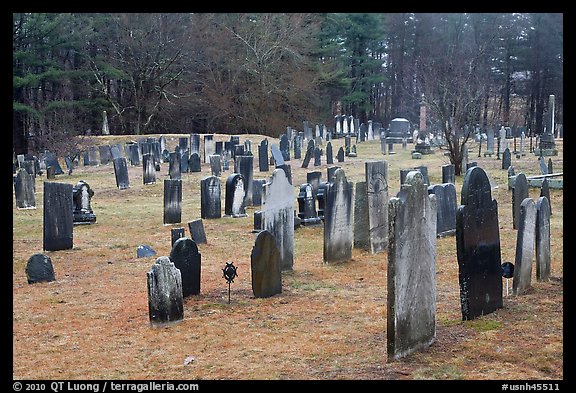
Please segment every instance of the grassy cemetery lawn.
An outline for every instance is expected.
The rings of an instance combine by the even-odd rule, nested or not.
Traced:
[[[96,224],[74,226],[72,250],[44,252],[52,259],[57,281],[28,285],[25,270],[27,260],[35,253],[43,253],[43,184],[46,174],[36,178],[36,209],[18,210],[13,200],[13,379],[504,379],[563,379],[563,190],[551,189],[551,280],[539,283],[533,266],[531,288],[524,295],[512,296],[512,281],[502,309],[474,320],[462,322],[455,235],[437,239],[436,282],[436,340],[430,347],[396,361],[386,361],[387,252],[373,255],[368,251],[353,249],[353,260],[334,264],[323,263],[323,226],[301,227],[295,230],[294,271],[282,273],[282,293],[265,299],[253,297],[251,284],[250,255],[256,235],[252,231],[255,206],[246,207],[247,218],[203,219],[208,244],[198,244],[202,257],[201,294],[184,298],[184,320],[167,327],[150,327],[146,275],[157,257],[171,254],[171,228],[184,227],[189,238],[188,222],[200,218],[200,179],[210,175],[210,164],[202,164],[202,173],[182,173],[182,224],[163,225],[163,180],[168,178],[168,163],[162,163],[155,184],[143,185],[143,168],[128,165],[130,189],[118,190],[112,163],[91,167],[80,165],[71,174],[58,175],[55,181],[74,185],[83,179],[95,191],[90,204],[97,218]],[[388,160],[389,197],[395,196],[400,188],[400,169],[427,165],[431,185],[441,183],[441,166],[450,162],[441,149],[413,160],[410,150],[395,144],[393,155],[381,155],[379,140],[357,143],[357,156],[339,164],[351,182],[364,181],[364,161]],[[488,174],[498,206],[502,262],[514,262],[517,232],[512,225],[512,195],[507,184],[507,172],[496,157],[478,157],[478,145],[471,143],[468,161],[476,161]],[[301,168],[302,158],[289,161],[292,171],[295,209],[300,185],[306,182],[306,172],[318,170],[326,181],[325,155],[320,166]],[[538,158],[529,153],[519,159],[511,155],[515,172],[529,176],[540,175]],[[240,143],[251,139],[255,179],[268,179],[274,167],[268,172],[258,172],[258,145],[264,137],[257,135],[240,135]],[[222,268],[232,260],[239,274],[231,285],[231,304]],[[563,140],[556,140],[559,155],[552,157],[554,172],[563,172]],[[158,252],[156,257],[136,258],[136,248],[145,243]],[[95,137],[100,144],[125,143],[136,136]],[[226,177],[233,172],[233,163],[222,176],[222,212],[224,207]],[[166,135],[168,149],[173,152],[180,135]],[[455,177],[458,205],[464,176]],[[530,197],[537,201],[541,188],[529,188]],[[334,158],[344,138],[333,140]],[[215,141],[228,140],[230,136],[215,134]],[[269,144],[279,144],[278,139],[268,137]]]

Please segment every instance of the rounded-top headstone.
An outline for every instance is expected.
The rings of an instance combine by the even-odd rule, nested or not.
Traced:
[[[30,284],[42,282],[48,282],[55,281],[55,275],[52,263],[50,257],[44,254],[38,253],[31,256],[28,261],[25,270],[28,282]]]

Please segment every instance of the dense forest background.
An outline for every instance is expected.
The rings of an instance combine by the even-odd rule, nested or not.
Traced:
[[[544,128],[549,95],[554,93],[556,123],[563,123],[563,14],[542,13],[417,13],[261,14],[227,13],[215,14],[153,13],[13,13],[13,141],[15,154],[37,151],[57,141],[81,135],[101,135],[105,110],[111,134],[188,133],[259,133],[277,137],[289,126],[301,130],[303,120],[333,127],[335,114],[351,115],[363,122],[371,120],[387,125],[394,117],[405,117],[417,125],[420,103],[427,102],[430,128],[456,129],[469,125],[481,127],[525,126],[530,134],[540,134]]]

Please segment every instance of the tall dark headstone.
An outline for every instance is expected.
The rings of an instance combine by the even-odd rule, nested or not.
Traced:
[[[310,146],[306,151],[305,156],[302,163],[301,168],[308,168],[309,163],[312,157],[314,152],[314,148],[310,148]]]
[[[117,186],[121,191],[130,187],[126,159],[123,157],[113,159],[113,163],[115,176]]]
[[[349,260],[352,256],[353,240],[353,183],[348,181],[343,169],[337,169],[333,179],[329,179],[325,189],[324,231],[324,237],[323,258],[324,262],[337,262]]]
[[[540,197],[546,197],[547,199],[547,203],[550,210],[549,214],[552,215],[551,201],[550,196],[549,183],[547,178],[544,178],[542,182],[541,188]]]
[[[18,209],[36,209],[36,203],[34,191],[35,187],[35,176],[30,174],[23,168],[18,168],[17,171],[14,184],[15,189],[15,193],[16,205]]]
[[[204,163],[208,164],[209,162],[209,156],[215,154],[215,148],[214,135],[204,135]]]
[[[183,173],[188,173],[189,171],[189,157],[188,150],[181,150],[180,153],[180,172]]]
[[[518,173],[515,178],[513,187],[512,192],[512,203],[513,225],[513,229],[518,229],[518,224],[520,212],[520,206],[523,200],[529,197],[528,182],[526,176],[522,173]]]
[[[314,150],[314,166],[320,166],[321,164],[321,159],[322,151],[320,148],[316,147]]]
[[[282,271],[287,270],[292,270],[294,261],[294,190],[292,185],[289,181],[284,170],[277,168],[273,172],[269,180],[264,186],[264,197],[262,203],[262,229],[268,231],[275,237],[280,254],[280,267]]]
[[[325,190],[327,182],[320,182],[318,190],[316,197],[318,204],[317,212],[318,216],[321,220],[324,220],[325,204]]]
[[[198,153],[194,152],[190,155],[189,162],[189,171],[194,173],[201,172],[201,161],[200,156]]]
[[[73,185],[54,182],[44,182],[43,209],[43,250],[50,251],[64,250],[73,248]]]
[[[286,134],[282,134],[280,138],[279,144],[279,148],[282,155],[284,161],[290,161],[290,146],[288,138]]]
[[[246,217],[245,206],[244,199],[245,201],[245,179],[240,173],[234,173],[227,177],[225,188],[225,216],[236,218],[241,217]]]
[[[181,179],[181,166],[180,164],[181,156],[179,152],[171,152],[170,154],[169,169],[169,176],[171,180]]]
[[[369,218],[366,182],[364,181],[355,182],[354,205],[354,248],[369,250],[370,246],[369,235],[370,237],[369,224]]]
[[[388,174],[386,161],[370,161],[365,163],[365,178],[367,191],[368,209],[369,244],[371,253],[375,254],[386,250],[388,245]]]
[[[456,220],[457,200],[456,189],[454,183],[442,183],[428,186],[428,193],[436,195],[437,201],[437,236],[442,237],[442,236],[455,235],[456,227]]]
[[[388,258],[387,333],[387,359],[398,359],[418,350],[429,346],[435,341],[436,331],[436,217],[436,199],[434,195],[428,195],[422,174],[417,171],[410,171],[396,198],[390,198],[388,208],[389,230]]]
[[[128,145],[129,155],[130,162],[132,166],[139,166],[140,164],[140,157],[138,149],[138,145],[135,143],[133,143]]]
[[[221,156],[219,155],[212,155],[209,157],[212,176],[215,176],[220,177],[222,172],[221,160]]]
[[[536,267],[536,276],[538,281],[548,281],[550,277],[551,258],[550,251],[550,209],[547,198],[540,196],[536,204],[536,219],[535,230],[536,228],[535,241]]]
[[[455,165],[453,164],[445,164],[447,165],[442,165],[441,170],[442,168],[442,183],[450,183],[455,184]]]
[[[503,169],[507,170],[508,168],[511,164],[511,153],[509,149],[510,148],[506,148],[503,153],[502,156],[502,169]]]
[[[502,285],[500,239],[498,220],[498,205],[496,200],[492,199],[490,182],[486,173],[481,167],[474,167],[466,172],[461,194],[461,204],[458,208],[456,215],[456,240],[459,271],[460,295],[462,315],[463,320],[471,320],[490,313],[502,307]]]
[[[154,163],[154,157],[149,153],[143,155],[143,184],[154,184],[156,181],[156,171]]]
[[[305,183],[301,185],[299,193],[297,198],[299,209],[298,217],[301,219],[301,225],[307,226],[308,225],[314,225],[321,224],[321,219],[318,217],[315,204],[315,198],[313,190],[313,186],[309,183]]]
[[[50,282],[56,280],[54,270],[51,259],[48,255],[38,253],[33,255],[28,259],[27,264],[25,270],[26,275],[28,284],[31,284],[43,282]]]
[[[148,298],[149,318],[150,322],[153,327],[164,325],[182,320],[184,314],[182,284],[182,276],[180,271],[168,257],[163,256],[158,258],[147,275]]]
[[[268,141],[267,139],[263,139],[258,146],[259,171],[262,172],[267,172],[269,171],[268,150]]]
[[[100,165],[104,165],[108,164],[111,160],[111,155],[110,146],[108,145],[100,145],[98,147],[100,158]]]
[[[327,143],[326,150],[326,164],[331,165],[334,163],[333,152],[332,144],[329,140]]]
[[[251,253],[251,273],[252,289],[253,293],[256,298],[266,298],[282,292],[282,281],[280,265],[280,254],[275,237],[269,232],[264,230],[259,232],[256,238],[254,246]]]
[[[532,268],[534,257],[535,240],[536,230],[536,208],[533,198],[527,197],[521,202],[519,216],[514,269],[513,288],[513,294],[518,295],[525,293],[531,285]]]
[[[197,244],[191,239],[186,237],[182,237],[175,241],[170,254],[170,259],[174,264],[174,266],[180,270],[182,281],[182,291],[183,297],[187,297],[191,295],[196,295],[200,294],[201,274],[201,255],[198,250]]]
[[[175,224],[181,222],[182,202],[182,179],[164,179],[164,209],[163,220],[164,224]]]
[[[96,222],[96,217],[91,207],[91,199],[94,195],[94,191],[90,187],[85,181],[81,180],[73,187],[73,225],[84,224],[92,224]]]
[[[551,158],[549,158],[547,165],[547,173],[550,174],[554,173],[553,170],[553,163]]]
[[[254,156],[235,156],[235,161],[234,172],[239,173],[243,176],[244,180],[245,195],[244,200],[244,206],[251,206],[253,203],[253,185],[254,175],[253,164]]]
[[[210,176],[202,179],[200,183],[201,209],[201,218],[206,219],[212,219],[221,218],[221,186],[220,179],[215,176]]]
[[[344,162],[344,149],[341,147],[340,147],[337,154],[337,161],[340,162]]]
[[[190,134],[190,154],[196,153],[200,156],[200,135],[195,133],[191,133],[193,134]]]
[[[188,225],[192,240],[197,244],[206,244],[207,240],[202,219],[198,219],[188,222]]]
[[[293,149],[294,151],[294,159],[301,159],[302,143],[302,137],[298,134],[297,133],[294,137]]]

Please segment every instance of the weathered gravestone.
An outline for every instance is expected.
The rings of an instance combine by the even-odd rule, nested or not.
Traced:
[[[490,182],[485,171],[480,167],[472,167],[465,175],[461,193],[461,204],[458,208],[456,215],[456,236],[457,254],[459,269],[460,297],[463,320],[471,320],[477,317],[488,314],[502,307],[502,286],[500,240],[498,221],[498,206],[497,201],[492,199]]]
[[[170,179],[174,180],[181,179],[181,163],[180,165],[181,156],[179,152],[170,152],[169,167],[169,175]]]
[[[200,152],[200,135],[195,133],[191,133],[193,134],[190,134],[190,154],[197,153],[199,156]]]
[[[184,311],[183,305],[182,276],[180,271],[168,257],[164,256],[158,258],[147,275],[149,318],[150,322],[153,327],[160,326],[179,321],[183,319]]]
[[[282,155],[284,161],[290,161],[290,147],[288,138],[286,134],[282,134],[280,138],[279,144],[279,148]]]
[[[100,158],[100,165],[104,165],[108,164],[111,160],[111,155],[110,146],[108,145],[100,145],[98,147]]]
[[[531,285],[532,266],[534,258],[535,239],[536,227],[536,209],[534,199],[527,197],[521,202],[518,223],[518,229],[516,245],[515,263],[513,285],[513,294],[518,295],[525,293]]]
[[[176,241],[181,238],[185,237],[185,228],[181,227],[179,228],[171,228],[171,246],[173,246]]]
[[[92,224],[96,221],[96,217],[91,207],[91,199],[94,195],[94,191],[90,187],[85,181],[81,180],[73,187],[73,225],[84,224]]]
[[[36,204],[34,191],[35,187],[35,176],[30,174],[23,168],[18,168],[17,171],[14,184],[15,192],[16,205],[18,209],[36,209]]]
[[[384,251],[388,245],[388,182],[387,161],[369,161],[365,163],[365,174],[368,204],[368,216],[369,238],[370,252],[374,254]]]
[[[129,153],[129,158],[132,166],[139,166],[140,164],[140,157],[138,149],[138,145],[135,143],[133,143],[128,145]]]
[[[320,148],[316,147],[314,150],[313,155],[314,153],[314,166],[320,166],[321,164],[321,159],[322,151]]]
[[[254,179],[253,182],[253,197],[252,202],[254,206],[260,206],[262,203],[263,187],[267,180],[263,179]]]
[[[239,173],[243,176],[245,193],[244,202],[244,206],[251,206],[253,203],[253,182],[254,178],[253,163],[254,156],[235,156],[235,161],[234,172]]]
[[[512,190],[512,203],[513,225],[513,229],[518,229],[518,224],[520,212],[520,208],[521,204],[524,199],[529,197],[528,182],[526,177],[523,173],[519,173],[515,178],[514,183]]]
[[[246,217],[245,207],[244,198],[245,200],[244,177],[238,173],[234,173],[227,177],[225,188],[225,216],[235,218],[242,217]]]
[[[198,153],[194,152],[190,155],[189,160],[189,171],[194,173],[201,172],[201,161],[200,156]]]
[[[283,169],[275,169],[272,174],[269,180],[264,186],[264,192],[261,211],[262,211],[262,229],[268,231],[275,237],[280,254],[280,267],[282,271],[293,269],[294,255],[294,190]]]
[[[364,181],[360,181],[355,183],[354,204],[354,248],[357,248],[366,250],[370,249],[369,232],[369,221],[368,204],[366,182]]]
[[[323,174],[319,171],[315,171],[311,172],[307,172],[306,179],[306,183],[308,183],[312,186],[312,190],[314,197],[315,198],[316,198],[321,180],[321,174]]]
[[[65,174],[64,173],[55,154],[51,152],[47,151],[45,151],[44,156],[44,160],[46,167],[53,167],[55,170],[55,175]],[[96,160],[96,166],[98,162]],[[94,152],[95,154],[95,149]]]
[[[201,255],[198,250],[196,243],[191,238],[183,237],[175,241],[170,254],[170,259],[174,264],[174,266],[180,270],[182,281],[182,293],[183,297],[200,294],[201,272]]]
[[[344,150],[342,146],[341,146],[338,151],[337,156],[337,162],[344,162]]]
[[[73,248],[73,186],[70,184],[51,182],[44,182],[44,191],[43,202],[44,206],[43,215],[43,250],[50,251],[64,250]]]
[[[397,196],[389,199],[388,210],[389,228],[388,243],[387,352],[388,359],[398,359],[418,350],[429,346],[435,341],[436,291],[436,196],[427,194],[427,188],[421,173],[417,171],[411,171]]]
[[[188,150],[181,150],[180,153],[180,172],[183,173],[188,173],[189,171],[189,159]]]
[[[28,284],[31,284],[43,282],[50,282],[56,280],[54,271],[51,259],[48,255],[38,253],[33,255],[28,259],[27,264],[25,270],[26,275]]]
[[[324,233],[323,256],[324,262],[336,262],[349,260],[352,256],[353,240],[353,183],[348,181],[343,169],[337,169],[333,178],[329,180],[325,188]]]
[[[141,258],[150,257],[156,255],[157,255],[156,251],[149,246],[147,245],[139,245],[137,248],[137,258]]]
[[[539,163],[540,171],[542,175],[544,175],[548,174],[548,168],[545,161],[543,156],[540,156],[538,159]]]
[[[302,163],[301,168],[308,168],[309,163],[312,157],[314,152],[314,148],[313,147],[311,148],[309,147],[306,151],[305,156]]]
[[[110,145],[110,150],[111,160],[112,160],[123,157],[122,156],[121,151],[121,145],[119,144],[112,144],[114,145]]]
[[[145,185],[150,184],[154,184],[156,181],[156,171],[154,163],[154,157],[149,153],[143,155],[143,184]]]
[[[126,159],[123,157],[113,159],[113,163],[116,183],[118,188],[122,190],[126,189],[130,187],[128,172]]]
[[[318,216],[321,220],[324,220],[325,204],[325,189],[327,182],[320,182],[316,196],[316,197],[318,204],[317,212]]]
[[[266,298],[282,292],[282,279],[280,265],[281,263],[280,254],[275,237],[268,231],[264,230],[259,232],[256,238],[254,246],[251,253],[251,273],[252,289],[253,293],[256,298]]]
[[[302,138],[301,133],[299,133],[294,136],[293,144],[294,156],[295,159],[301,159],[302,145]]]
[[[333,152],[332,144],[329,140],[327,143],[326,150],[326,164],[331,165],[334,163]]]
[[[263,172],[267,172],[269,170],[268,151],[268,141],[267,139],[263,139],[258,146],[259,171]]]
[[[189,229],[192,240],[197,244],[206,244],[207,240],[202,219],[199,219],[188,222]]]
[[[442,168],[442,183],[450,183],[454,184],[455,182],[455,165],[453,164],[445,164],[447,165],[442,165],[441,170]]]
[[[208,164],[209,162],[209,156],[215,154],[215,150],[214,135],[204,135],[204,163]]]
[[[315,198],[314,194],[313,187],[310,183],[305,183],[301,185],[299,193],[297,197],[299,209],[298,217],[301,219],[301,225],[307,226],[308,225],[314,225],[321,224],[321,220],[318,216],[316,211],[315,202]]]
[[[547,198],[540,196],[536,204],[536,233],[535,238],[536,268],[536,276],[538,281],[545,281],[549,280],[550,274],[550,264],[551,260],[550,249],[550,209]]]
[[[548,202],[548,205],[550,210],[549,214],[552,215],[551,201],[550,196],[549,183],[547,178],[544,178],[542,182],[541,188],[540,197],[546,197]]]
[[[453,235],[455,235],[456,227],[456,220],[457,200],[456,189],[454,183],[443,183],[434,185],[428,186],[428,193],[436,195],[437,201],[437,229],[436,233],[438,237]]]
[[[217,177],[221,176],[222,171],[221,162],[221,156],[219,155],[212,155],[209,157],[210,163],[212,176],[217,176]]]
[[[550,174],[554,173],[553,170],[553,163],[551,158],[549,158],[547,166],[547,173]]]
[[[182,202],[182,179],[164,179],[164,205],[163,224],[175,224],[181,222]]]
[[[333,166],[327,168],[327,180],[328,182],[332,182],[334,178],[336,171],[336,170],[342,168],[339,166]]]

